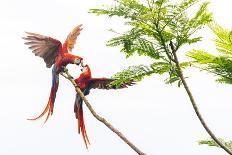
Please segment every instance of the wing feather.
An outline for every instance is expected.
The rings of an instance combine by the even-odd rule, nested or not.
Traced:
[[[77,36],[79,36],[81,30],[82,30],[81,26],[83,25],[81,24],[77,26],[69,33],[69,34],[66,39],[65,44],[67,45],[67,49],[70,51],[72,51],[72,49],[73,49],[76,42]]]
[[[40,57],[44,59],[45,62],[47,67],[49,68],[54,64],[56,56],[58,55],[61,46],[62,46],[60,41],[47,36],[42,35],[34,33],[29,32],[25,32],[27,33],[27,36],[22,38],[26,41],[25,44],[29,46],[29,47],[35,55]]]

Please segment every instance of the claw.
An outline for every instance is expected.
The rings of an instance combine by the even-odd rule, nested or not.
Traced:
[[[63,77],[68,78],[68,76],[63,72],[60,73]]]
[[[61,67],[61,72],[65,73],[66,72],[69,70],[64,66]]]

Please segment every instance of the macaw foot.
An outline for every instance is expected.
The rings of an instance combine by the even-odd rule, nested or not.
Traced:
[[[63,72],[64,73],[68,71],[68,70],[65,66],[61,66],[60,72]]]
[[[63,77],[68,78],[68,77],[64,72],[60,72],[60,73]]]

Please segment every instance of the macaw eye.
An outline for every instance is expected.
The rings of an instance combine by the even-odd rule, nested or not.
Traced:
[[[81,61],[79,60],[81,59],[75,59],[74,62],[74,64],[78,64],[79,65]]]

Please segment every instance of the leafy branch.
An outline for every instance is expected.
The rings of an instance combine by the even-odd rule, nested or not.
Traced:
[[[139,81],[143,80],[146,76],[150,76],[154,74],[157,74],[162,75],[166,73],[167,74],[168,72],[168,76],[165,80],[166,83],[169,84],[173,83],[177,81],[178,81],[178,86],[182,85],[181,84],[181,82],[179,78],[176,73],[177,69],[175,65],[165,62],[155,62],[148,66],[142,65],[135,66],[131,66],[126,69],[122,70],[124,71],[119,72],[112,76],[113,80],[114,79],[116,80],[110,83],[111,87],[115,87],[119,86],[124,83],[126,83],[133,80],[135,81]],[[192,64],[188,62],[183,62],[180,64],[181,68],[185,69]]]
[[[198,143],[201,145],[206,145],[216,147],[221,147],[216,143],[214,143],[216,142],[211,139],[206,139],[208,140],[200,140]],[[232,141],[226,141],[220,138],[219,141],[220,139],[221,143],[223,143],[226,147],[232,151]]]
[[[207,52],[200,50],[193,50],[187,53],[187,57],[188,56],[193,59],[192,60],[192,64],[196,67],[208,72],[211,73],[217,77],[216,81],[221,83],[232,84],[232,46],[231,35],[231,31],[223,28],[221,26],[214,22],[213,22],[209,24],[209,26],[212,31],[216,36],[217,37],[213,40],[215,43],[217,51],[217,55],[211,54]],[[218,147],[220,146],[211,139],[208,140],[202,140],[198,143],[201,144],[206,144],[210,146],[214,146]],[[221,142],[223,144],[229,149],[232,151],[232,141],[227,142],[222,139],[219,139]]]
[[[196,114],[202,125],[214,141],[229,154],[232,155],[232,152],[222,143],[217,138],[209,128],[202,117],[191,91],[185,79],[182,69],[189,65],[189,63],[184,62],[179,62],[179,58],[177,54],[182,46],[186,44],[192,44],[201,41],[201,36],[197,36],[196,32],[212,21],[212,14],[208,12],[207,8],[209,4],[208,2],[203,2],[193,17],[189,17],[186,10],[201,0],[183,0],[178,4],[173,4],[168,0],[146,0],[147,4],[138,0],[118,0],[116,5],[101,9],[91,9],[90,12],[99,15],[106,15],[110,17],[117,16],[123,18],[126,24],[130,26],[126,32],[115,37],[108,41],[108,46],[120,46],[123,53],[128,57],[132,56],[136,53],[141,56],[148,56],[155,62],[149,66],[141,65],[137,66],[133,66],[114,75],[113,78],[118,79],[110,85],[119,85],[130,80],[135,80],[140,81],[146,76],[150,76],[154,74],[162,74],[167,73],[170,77],[165,81],[168,83],[178,82],[178,86],[183,85],[191,102]]]
[[[192,63],[203,70],[212,73],[218,77],[217,81],[223,83],[232,84],[232,46],[231,35],[231,31],[227,30],[223,28],[219,25],[214,22],[212,22],[209,26],[214,34],[217,36],[214,40],[216,47],[217,47],[218,55],[214,55],[204,51],[200,50],[193,50],[187,53],[187,57],[188,56],[193,59]]]
[[[223,149],[229,154],[231,155],[232,153],[232,151],[225,146],[215,135],[210,129],[204,120],[199,110],[197,105],[196,104],[195,100],[186,81],[185,80],[181,67],[180,67],[178,58],[176,54],[175,48],[172,42],[170,42],[170,45],[173,53],[177,68],[178,68],[178,73],[180,77],[186,91],[188,95],[193,107],[196,114],[202,125],[210,136],[218,146],[219,146]]]

